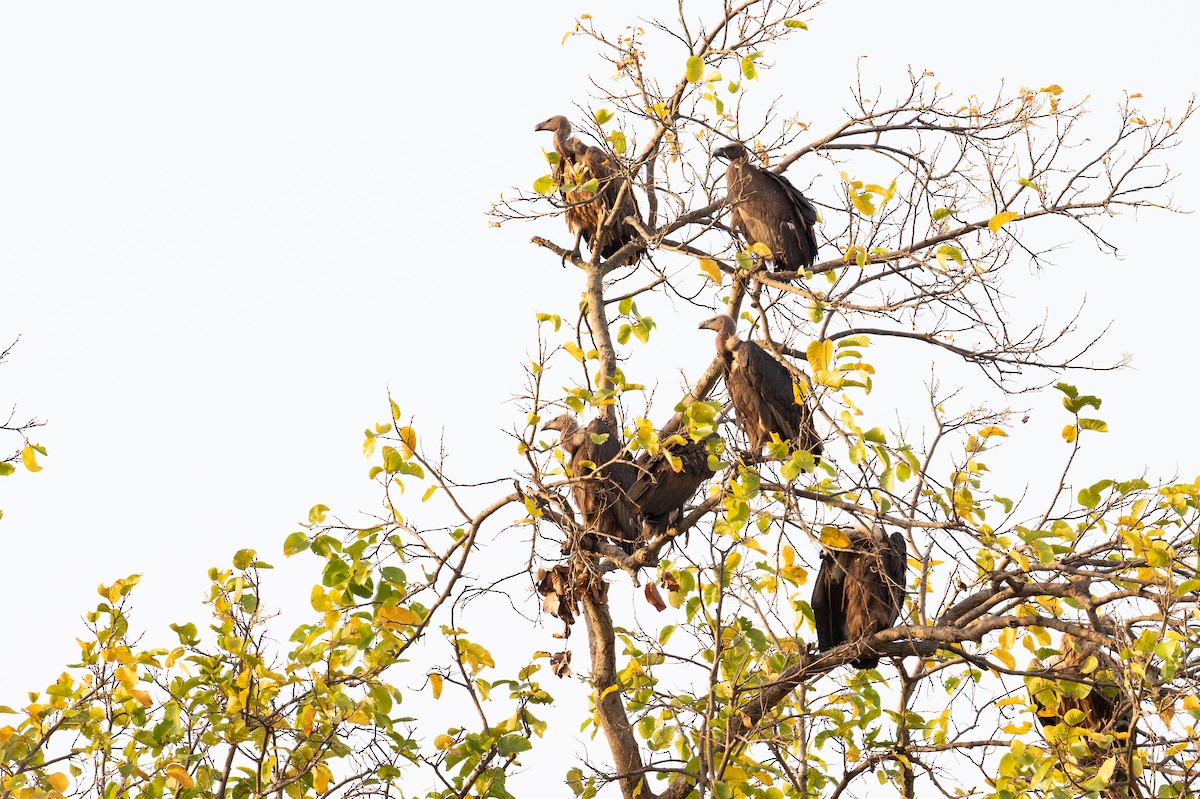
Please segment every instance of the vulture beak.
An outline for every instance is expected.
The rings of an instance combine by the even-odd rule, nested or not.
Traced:
[[[713,158],[728,161],[733,160],[740,148],[740,146],[736,144],[731,144],[716,150],[714,150],[712,154]]]
[[[699,330],[708,329],[712,330],[716,328],[717,317],[713,317],[701,323],[698,327]]]
[[[555,124],[555,118],[553,117],[538,124],[535,128],[535,132],[540,131],[550,131],[552,132],[557,130],[557,125]]]

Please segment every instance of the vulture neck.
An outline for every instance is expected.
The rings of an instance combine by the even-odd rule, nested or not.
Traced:
[[[574,154],[570,135],[572,131],[570,124],[565,121],[558,126],[555,132],[554,141],[555,148],[561,157],[566,157]]]

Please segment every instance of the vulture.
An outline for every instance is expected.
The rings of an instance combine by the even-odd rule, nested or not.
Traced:
[[[553,178],[559,186],[574,187],[561,192],[566,203],[565,216],[568,227],[575,234],[574,251],[578,256],[580,240],[586,239],[593,252],[598,251],[604,259],[610,258],[627,242],[639,238],[636,229],[624,221],[628,217],[640,217],[631,185],[624,180],[615,157],[597,147],[586,145],[576,137],[571,136],[572,126],[565,116],[557,115],[535,126],[536,131],[554,132],[554,146],[559,158],[553,169]],[[581,190],[582,186],[594,178],[599,183],[597,192]],[[634,252],[634,258],[643,251],[644,247]],[[607,219],[615,205],[617,210]],[[627,186],[622,197],[621,188]]]
[[[1090,755],[1075,760],[1086,773],[1100,766],[1108,757],[1126,748],[1126,744],[1114,741],[1105,746],[1099,745],[1094,734],[1133,733],[1133,704],[1122,685],[1122,671],[1119,665],[1096,644],[1064,634],[1060,648],[1062,655],[1048,663],[1046,677],[1026,678],[1031,699],[1037,707],[1037,717],[1042,726],[1048,729],[1063,724],[1070,711],[1080,711],[1068,726],[1083,729],[1085,733],[1075,736],[1067,728],[1058,734],[1047,735],[1052,744],[1077,750],[1072,744],[1081,738],[1092,751]],[[1127,796],[1128,774],[1125,759],[1118,754],[1116,767],[1109,781],[1112,796]]]
[[[736,321],[729,315],[720,315],[701,323],[700,328],[717,332],[716,347],[723,360],[723,375],[739,421],[748,436],[752,452],[758,453],[774,432],[783,440],[791,440],[794,446],[810,451],[818,461],[823,447],[813,428],[811,412],[807,405],[796,400],[792,377],[787,368],[757,344],[736,338]]]
[[[774,271],[802,271],[814,263],[818,247],[815,234],[816,210],[810,201],[784,177],[750,164],[746,148],[741,143],[734,143],[714,151],[713,156],[728,161],[726,173],[727,201],[732,208],[730,225],[740,233],[748,245],[759,242],[771,249]]]
[[[635,463],[637,475],[629,492],[629,498],[643,519],[643,529],[647,538],[664,533],[681,518],[684,504],[694,496],[698,489],[715,474],[709,467],[707,444],[709,437],[698,441],[688,441],[683,443],[666,442],[655,455],[643,451]],[[667,456],[668,453],[679,461],[680,468],[676,470]]]
[[[564,414],[544,424],[543,429],[559,431],[561,438],[561,447],[570,458],[569,464],[573,499],[583,518],[586,531],[603,534],[630,550],[638,537],[639,525],[637,514],[627,495],[636,477],[635,468],[622,451],[621,438],[610,423],[599,417],[582,428],[573,415]],[[602,436],[608,436],[602,442],[595,441]]]
[[[891,627],[896,622],[903,605],[906,586],[906,548],[903,536],[897,531],[889,537],[881,526],[876,525],[870,533],[862,529],[844,530],[851,540],[846,547],[824,551],[821,556],[821,564],[814,585],[811,605],[815,620],[819,651],[825,651],[845,643],[855,642]],[[876,669],[879,659],[878,655],[866,655],[851,662],[858,669]]]

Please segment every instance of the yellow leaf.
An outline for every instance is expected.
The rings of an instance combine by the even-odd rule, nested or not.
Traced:
[[[136,682],[137,678],[136,671],[124,666],[120,666],[115,671],[115,675],[119,682],[128,688]]]
[[[834,350],[834,346],[832,340],[817,340],[810,343],[806,349],[806,357],[808,362],[814,371],[827,370],[830,365]]]
[[[130,688],[128,691],[133,698],[145,707],[149,707],[153,705],[153,699],[147,692]]]
[[[322,763],[314,769],[314,788],[317,793],[323,794],[329,791],[329,784],[332,777],[330,769]]]
[[[1054,95],[1058,95],[1063,93],[1064,89],[1060,85],[1056,84],[1050,84],[1049,86],[1041,88],[1040,91],[1046,93]]]
[[[315,708],[310,705],[304,707],[297,720],[298,726],[305,736],[311,735],[314,726],[315,716]]]
[[[444,733],[436,737],[434,743],[436,749],[443,751],[454,745],[454,739]]]
[[[400,428],[398,432],[403,443],[402,452],[403,456],[407,459],[413,457],[417,443],[415,431],[409,426],[405,426]]]
[[[36,452],[32,446],[26,445],[22,451],[21,456],[22,461],[26,468],[31,472],[39,472],[42,468],[36,461]]]
[[[1075,425],[1068,425],[1063,428],[1062,436],[1067,443],[1070,443],[1074,442],[1077,436],[1077,431]]]
[[[704,274],[708,276],[711,280],[719,285],[723,283],[723,274],[717,261],[711,259],[705,258],[700,260],[700,268]]]
[[[379,619],[386,623],[398,625],[419,625],[422,620],[420,615],[408,608],[396,606],[384,606],[379,609],[378,614]]]
[[[837,527],[827,526],[822,529],[820,536],[820,540],[823,545],[834,548],[844,548],[849,547],[851,542],[849,537],[846,532]]]
[[[876,208],[868,194],[851,191],[851,198],[856,209],[865,216],[871,216],[876,212]]]
[[[686,61],[686,78],[689,83],[699,83],[703,75],[704,63],[703,59],[697,56],[691,56]]]
[[[66,791],[69,785],[69,781],[67,776],[60,772],[51,773],[47,778],[54,790],[55,790],[61,793]]]
[[[987,438],[997,436],[1008,437],[1008,433],[1001,428],[996,426],[988,426],[979,431],[978,435],[982,438]]]
[[[191,789],[195,787],[195,783],[193,779],[184,767],[176,763],[171,763],[166,766],[166,771],[167,775],[176,781],[185,790]]]
[[[16,732],[14,728],[8,724],[3,727],[0,727],[0,744],[6,743]]]
[[[997,233],[1002,227],[1016,219],[1018,214],[1011,211],[1007,211],[996,214],[989,220],[988,225],[989,230],[993,233]]]
[[[764,259],[769,259],[773,258],[773,254],[768,246],[761,242],[755,242],[748,247],[753,253]]]
[[[1014,656],[1006,650],[997,648],[990,653],[1010,669],[1015,669],[1016,665]]]
[[[1200,699],[1193,695],[1194,696],[1187,696],[1183,701],[1183,706],[1186,711],[1200,711]]]
[[[443,677],[440,673],[434,672],[430,672],[428,675],[434,698],[439,700],[443,687]]]
[[[784,545],[782,552],[784,565],[789,566],[793,565],[795,557],[795,549],[789,545]]]
[[[1030,722],[1027,721],[1020,724],[1009,724],[1004,729],[1005,734],[1020,735],[1028,732],[1032,726]]]

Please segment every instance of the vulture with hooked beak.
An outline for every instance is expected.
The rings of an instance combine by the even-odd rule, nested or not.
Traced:
[[[535,130],[554,132],[554,148],[559,157],[551,173],[557,185],[569,187],[561,192],[566,203],[565,216],[568,227],[576,236],[572,251],[578,256],[581,242],[585,238],[593,252],[598,251],[604,259],[610,258],[628,242],[638,240],[639,235],[633,226],[624,221],[628,217],[640,218],[632,186],[624,177],[616,157],[571,135],[572,127],[566,116],[556,115],[537,125]],[[596,191],[584,190],[584,186],[591,180],[597,181]],[[631,261],[645,250],[642,245],[626,260]]]
[[[810,451],[817,460],[824,449],[813,428],[811,411],[806,404],[797,401],[791,374],[787,368],[754,342],[740,340],[736,335],[736,322],[730,315],[723,314],[703,322],[699,327],[717,332],[716,347],[723,360],[724,378],[740,424],[746,432],[752,452],[758,453],[775,432],[782,440],[792,440],[793,446]]]
[[[638,538],[639,526],[637,514],[628,496],[636,474],[634,467],[622,450],[621,439],[611,424],[599,417],[582,428],[573,415],[563,414],[544,424],[543,430],[555,430],[560,433],[561,447],[568,456],[573,499],[583,518],[586,531],[605,535],[630,550]]]
[[[1104,796],[1128,797],[1128,764],[1122,755],[1133,742],[1133,721],[1134,705],[1123,685],[1121,667],[1098,644],[1064,634],[1060,647],[1061,655],[1047,663],[1045,677],[1027,677],[1027,684],[1032,702],[1037,706],[1037,718],[1046,731],[1048,741],[1064,755],[1071,755],[1086,777],[1104,763],[1110,755],[1116,755],[1116,764]],[[1079,757],[1080,745],[1090,754]],[[1098,736],[1113,735],[1111,740]],[[1056,731],[1050,729],[1067,723]]]
[[[906,547],[904,537],[897,531],[889,537],[881,526],[876,525],[870,533],[862,529],[844,530],[849,539],[849,546],[822,551],[820,568],[814,585],[811,605],[815,619],[819,651],[826,651],[842,644],[856,642],[889,628],[895,623],[903,606],[906,588]],[[876,669],[879,659],[877,655],[865,655],[851,662],[858,669]]]
[[[664,533],[680,520],[684,504],[695,495],[698,489],[714,475],[708,461],[707,438],[697,441],[680,442],[678,437],[665,441],[657,454],[643,452],[634,464],[638,474],[629,492],[629,498],[643,518],[643,529],[647,538]],[[668,454],[678,460],[678,470],[673,466]]]
[[[815,263],[818,246],[815,234],[817,212],[811,202],[786,178],[750,163],[747,149],[740,143],[734,143],[712,152],[715,158],[726,160],[727,203],[731,206],[731,226],[740,233],[748,245],[759,242],[771,249],[774,271],[801,271]]]

